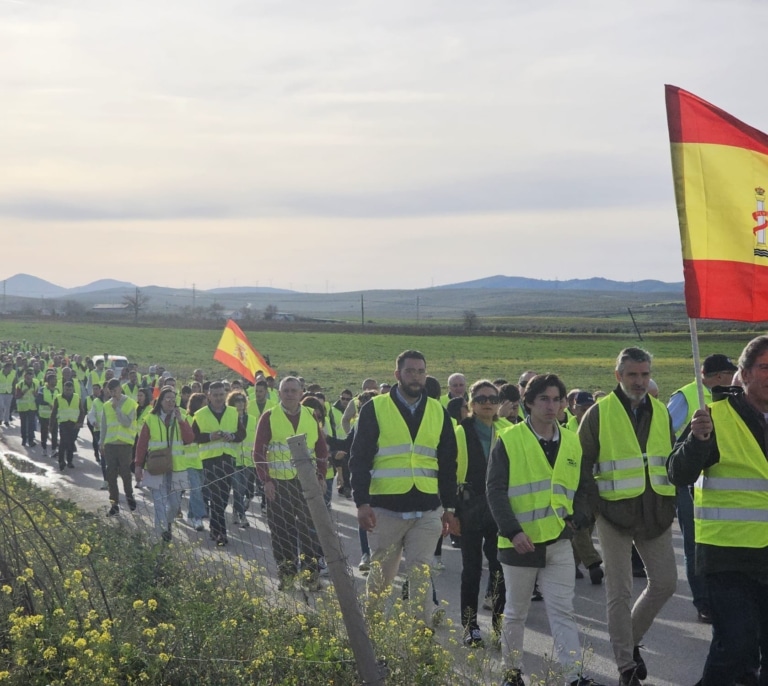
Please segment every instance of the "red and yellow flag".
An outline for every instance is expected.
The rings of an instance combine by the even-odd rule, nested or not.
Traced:
[[[768,136],[713,105],[682,89],[667,84],[665,88],[673,171],[682,245],[686,304],[689,318],[755,321],[768,321],[768,212],[765,205],[768,182]]]
[[[262,356],[251,344],[244,333],[233,320],[228,320],[223,332],[222,336],[214,353],[213,358],[238,373],[249,381],[254,382],[256,372],[261,371],[266,375],[276,377],[278,373],[269,366]]]

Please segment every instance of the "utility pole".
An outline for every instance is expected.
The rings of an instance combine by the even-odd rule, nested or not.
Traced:
[[[195,316],[196,296],[195,283],[193,283],[192,286],[192,314],[193,318]]]
[[[364,302],[364,297],[363,293],[360,294],[361,310],[361,325],[363,329],[365,326]]]

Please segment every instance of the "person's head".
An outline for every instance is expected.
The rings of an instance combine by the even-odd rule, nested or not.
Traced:
[[[268,387],[266,382],[264,378],[260,378],[255,382],[254,387],[254,396],[257,403],[261,404],[265,402],[267,398],[268,392]]]
[[[201,385],[204,380],[204,375],[203,370],[199,369],[195,369],[193,372],[193,379],[201,383]]]
[[[499,392],[493,382],[487,379],[482,379],[472,384],[469,391],[469,410],[472,416],[489,425],[496,418],[496,414],[500,401]]]
[[[519,378],[518,382],[518,386],[521,393],[524,393],[527,384],[533,377],[537,375],[536,371],[531,370],[527,370],[522,373]]]
[[[137,373],[135,369],[131,369],[128,373],[128,377],[129,383],[134,386],[137,382],[138,377]]]
[[[166,375],[162,381],[163,386],[171,386],[175,391],[177,382],[175,378],[168,373]]]
[[[71,398],[74,394],[74,384],[71,380],[63,382],[62,387],[62,395],[66,398]]]
[[[640,403],[647,395],[649,383],[651,379],[651,364],[652,358],[649,352],[635,347],[629,347],[622,350],[619,354],[616,361],[615,375],[624,393],[634,405]]]
[[[111,398],[119,398],[122,394],[122,387],[119,380],[112,378],[107,383],[107,389],[109,394]]]
[[[152,394],[145,388],[140,388],[136,393],[136,401],[139,405],[139,407],[145,407],[152,402]]]
[[[226,394],[227,394],[224,383],[221,381],[214,381],[209,385],[208,394],[208,401],[212,410],[219,412],[225,408]]]
[[[110,380],[114,378],[115,376],[114,370],[111,368],[109,368],[105,370],[104,375],[106,380]]]
[[[95,367],[98,372],[102,372],[104,369],[104,360],[102,359],[97,359],[95,362]],[[58,360],[54,357],[54,361]],[[60,358],[58,359],[59,363],[60,363]]]
[[[758,336],[750,341],[739,356],[738,369],[746,397],[760,412],[768,412],[768,336]]]
[[[464,375],[460,373],[454,373],[449,376],[447,381],[448,387],[448,392],[451,398],[458,397],[463,397],[466,392],[466,379]]]
[[[659,395],[659,388],[656,382],[651,378],[649,382],[647,391],[649,395],[657,399],[658,399]]]
[[[378,395],[377,391],[373,390],[369,390],[359,394],[358,399],[359,407],[361,407]]]
[[[295,413],[298,409],[303,390],[300,380],[296,377],[290,376],[286,376],[281,381],[279,387],[279,396],[282,406],[291,413]]]
[[[450,417],[458,423],[460,423],[469,416],[469,408],[468,401],[462,397],[456,397],[449,400],[446,406],[446,409]]]
[[[493,382],[496,387],[499,388],[508,383],[507,379],[502,378],[498,378],[493,381]]]
[[[190,385],[190,386],[192,393],[202,393],[203,391],[203,384],[197,381],[193,381]]]
[[[174,388],[167,386],[161,388],[157,398],[156,398],[151,412],[158,415],[162,413],[167,414],[171,413],[176,406],[176,393]]]
[[[520,389],[516,384],[510,383],[506,383],[498,387],[500,403],[510,403],[503,408],[505,418],[512,418],[515,422],[519,416],[519,408],[521,400]]]
[[[32,382],[34,375],[33,368],[29,367],[24,370],[24,381],[28,384]]]
[[[62,368],[61,373],[62,371],[62,380],[66,380],[71,379],[73,375],[72,373],[72,369],[68,366]]]
[[[430,375],[426,375],[424,383],[424,389],[428,397],[439,400],[441,396],[441,386],[437,378]]]
[[[389,393],[392,387],[391,384],[384,382],[379,385],[378,393],[380,394]]]
[[[97,398],[101,397],[102,389],[101,385],[97,383],[93,383],[92,386],[92,396],[96,398]],[[55,375],[53,378],[54,384],[55,386]]]
[[[369,390],[378,390],[378,385],[375,379],[371,378],[367,378],[362,381],[361,389],[363,392]]]
[[[350,389],[345,389],[340,393],[338,401],[339,407],[343,410],[345,410],[349,403],[352,399],[353,395]]]
[[[526,409],[531,418],[533,424],[543,424],[556,421],[561,407],[561,399],[565,398],[567,392],[564,384],[556,374],[539,374],[528,380],[523,397]]]
[[[241,390],[233,390],[227,395],[226,403],[228,406],[235,407],[240,415],[244,415],[247,409],[248,400],[246,394]]]
[[[181,398],[182,400],[187,401],[192,392],[191,386],[187,384],[183,385],[180,392]]]
[[[723,354],[714,354],[705,358],[702,364],[701,373],[704,385],[710,388],[717,386],[728,386],[732,384],[734,374],[738,371],[738,366],[732,362],[732,360]]]
[[[396,363],[395,378],[397,379],[400,392],[405,398],[416,400],[424,391],[424,386],[427,373],[426,368],[426,361],[424,355],[420,352],[416,350],[406,350],[396,357]]]
[[[265,378],[267,385],[270,389],[274,389],[275,387],[275,379],[273,376],[269,375],[265,377]]]
[[[324,405],[322,401],[316,397],[311,395],[308,395],[301,400],[301,405],[308,407],[312,410],[314,416],[319,425],[323,426],[325,422],[326,413]]]
[[[573,414],[573,409],[575,401],[576,396],[581,392],[581,389],[576,388],[571,390],[567,394],[567,399],[568,407]]]
[[[574,398],[572,408],[573,413],[579,423],[589,408],[595,404],[594,396],[588,391],[579,391]]]
[[[50,389],[54,389],[57,383],[57,379],[55,373],[51,374],[47,374],[45,378],[45,385]],[[94,386],[98,386],[98,384],[94,384]]]
[[[187,403],[187,414],[192,415],[207,404],[207,395],[201,392],[197,392],[192,394],[189,399]]]
[[[322,393],[322,388],[320,384],[312,383],[305,386],[305,392],[313,395],[318,393]]]

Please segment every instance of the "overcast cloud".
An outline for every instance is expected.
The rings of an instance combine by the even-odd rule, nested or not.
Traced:
[[[67,287],[104,277],[169,286],[306,283],[309,290],[424,287],[502,273],[530,277],[682,280],[682,272],[663,98],[663,83],[672,83],[700,95],[760,129],[767,130],[764,31],[768,9],[761,1],[676,0],[637,2],[391,0],[387,2],[180,0],[117,2],[113,0],[0,0],[0,145],[0,232],[12,255],[35,255],[31,264],[6,262],[4,278],[23,270]],[[111,264],[95,259],[82,269],[83,247],[110,244]]]

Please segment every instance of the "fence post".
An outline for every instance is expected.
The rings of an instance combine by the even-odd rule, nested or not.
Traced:
[[[351,648],[354,654],[358,672],[364,684],[372,686],[383,686],[384,680],[378,665],[358,599],[354,580],[348,569],[341,545],[323,498],[323,488],[318,482],[315,465],[308,450],[305,435],[291,437],[287,439],[300,484],[315,526],[339,603]]]

